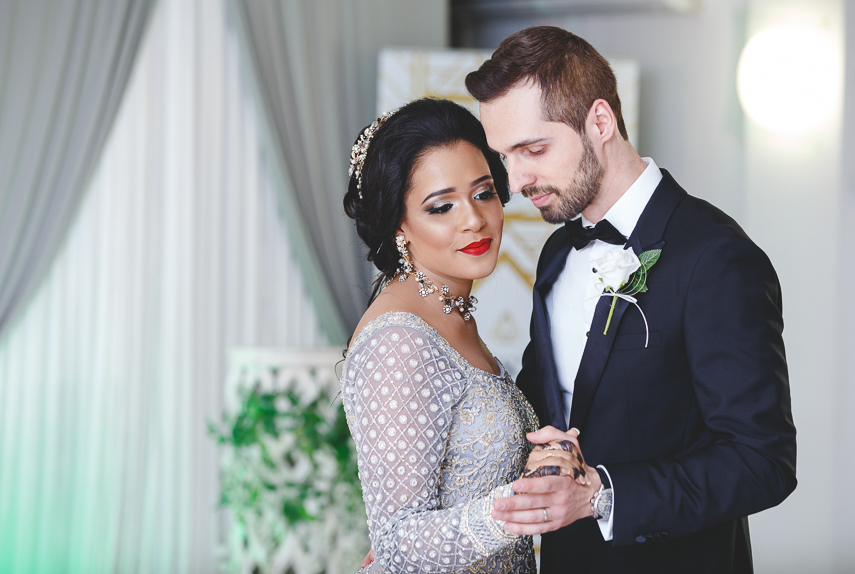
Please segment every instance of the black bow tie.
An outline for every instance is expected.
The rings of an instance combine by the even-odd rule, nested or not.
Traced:
[[[574,248],[580,250],[585,247],[593,240],[598,240],[615,245],[624,245],[627,240],[611,223],[604,219],[600,221],[593,227],[582,227],[582,217],[567,222],[564,227],[567,232],[570,241]]]

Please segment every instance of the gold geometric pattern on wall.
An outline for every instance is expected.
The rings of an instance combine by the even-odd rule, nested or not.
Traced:
[[[378,104],[377,115],[420,97],[433,97],[450,99],[464,105],[477,115],[477,103],[466,91],[464,82],[466,74],[478,68],[482,62],[490,56],[490,52],[472,50],[436,51],[402,50],[389,49],[381,51],[378,60]]]

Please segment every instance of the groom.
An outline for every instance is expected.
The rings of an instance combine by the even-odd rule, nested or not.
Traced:
[[[509,36],[480,69],[467,75],[466,86],[478,102],[490,146],[506,158],[511,189],[532,200],[548,223],[562,223],[543,247],[534,288],[531,336],[517,383],[546,427],[528,437],[537,443],[579,435],[593,484],[584,488],[565,476],[516,480],[516,496],[496,501],[493,514],[511,533],[542,534],[541,573],[626,572],[752,572],[752,561],[747,516],[781,503],[795,487],[796,446],[783,341],[782,301],[779,282],[769,259],[731,218],[706,202],[687,194],[669,173],[637,154],[627,139],[614,75],[606,61],[585,40],[555,27],[533,27]],[[633,254],[653,265],[635,272],[634,297],[613,297],[606,287],[618,292],[638,263]]]

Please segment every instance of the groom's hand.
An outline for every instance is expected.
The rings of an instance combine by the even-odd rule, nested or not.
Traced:
[[[595,469],[586,466],[591,485],[582,485],[569,477],[555,476],[521,479],[514,482],[512,486],[516,495],[495,501],[492,515],[494,519],[507,521],[504,526],[506,531],[517,534],[539,534],[555,530],[572,523],[579,519],[592,516],[591,500],[600,487],[599,475]],[[566,433],[548,425],[534,433],[529,433],[528,439],[535,444],[542,444],[559,440],[569,440],[578,446],[578,432],[575,428]]]
[[[527,434],[527,439],[534,444],[544,444],[555,441],[564,440],[568,440],[575,444],[577,448],[581,449],[578,441],[578,437],[580,433],[577,428],[571,428],[568,432],[563,432],[551,426],[546,426],[536,431]]]

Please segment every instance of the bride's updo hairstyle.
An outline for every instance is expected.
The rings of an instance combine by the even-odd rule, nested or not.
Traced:
[[[424,98],[410,102],[381,122],[370,141],[361,170],[361,190],[358,186],[358,175],[356,171],[351,175],[343,203],[346,214],[355,220],[358,234],[369,248],[367,259],[381,272],[374,286],[372,301],[384,281],[392,279],[399,267],[399,256],[394,237],[404,216],[406,195],[410,188],[413,175],[423,157],[430,151],[466,141],[480,150],[487,161],[496,191],[503,205],[509,200],[508,175],[498,153],[490,151],[483,128],[475,116],[465,108],[449,100]]]

